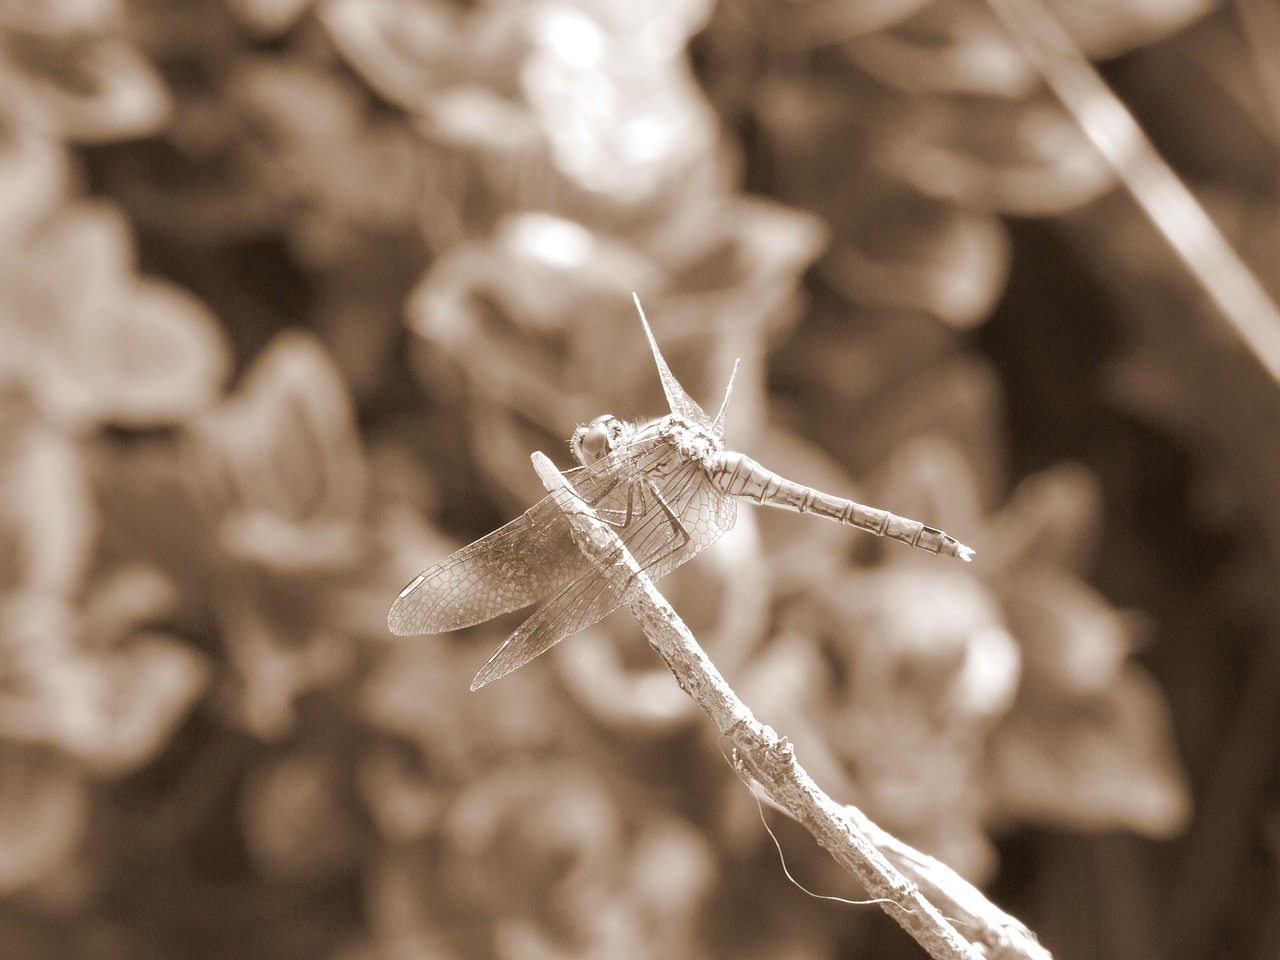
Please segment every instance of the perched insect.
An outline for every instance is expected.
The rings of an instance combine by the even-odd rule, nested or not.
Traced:
[[[656,581],[720,538],[736,521],[736,498],[832,519],[937,554],[972,560],[973,551],[943,532],[907,518],[824,493],[783,478],[741,453],[724,449],[724,417],[733,382],[714,421],[685,392],[666,365],[637,298],[637,306],[672,413],[644,423],[629,423],[606,414],[577,429],[569,443],[580,466],[566,473],[581,498],[614,527],[642,569]],[[600,620],[620,605],[624,596],[576,547],[566,519],[549,495],[516,519],[423,571],[397,597],[387,614],[390,630],[402,636],[458,630],[540,601],[541,605],[497,650],[472,681],[473,690],[514,671],[565,638]]]

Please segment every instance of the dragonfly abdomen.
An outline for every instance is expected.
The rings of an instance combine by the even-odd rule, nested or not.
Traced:
[[[972,559],[973,551],[945,533],[914,520],[849,500],[829,495],[782,477],[745,455],[735,451],[724,451],[711,458],[705,467],[713,482],[725,495],[752,500],[762,505],[818,515],[884,537],[890,538],[937,555],[951,556],[968,561]]]

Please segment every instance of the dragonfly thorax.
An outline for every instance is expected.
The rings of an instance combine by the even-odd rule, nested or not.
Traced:
[[[707,425],[675,415],[671,415],[652,422],[646,429],[653,429],[658,435],[674,446],[682,459],[686,461],[694,460],[708,467],[724,447],[723,439]]]
[[[707,465],[723,448],[723,440],[713,431],[682,417],[670,415],[642,423],[633,423],[605,414],[577,428],[570,441],[571,450],[576,460],[584,467],[590,467],[617,451],[634,444],[660,442],[675,447],[680,461],[694,460]]]

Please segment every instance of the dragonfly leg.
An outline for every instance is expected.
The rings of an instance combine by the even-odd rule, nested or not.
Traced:
[[[592,505],[598,517],[608,524],[618,529],[624,529],[630,526],[634,519],[645,514],[647,507],[644,501],[644,489],[642,485],[638,485],[633,482],[628,482],[626,506],[625,512],[615,508],[600,508]],[[615,481],[605,492],[614,489],[619,481]],[[603,494],[597,501],[603,498]]]
[[[648,510],[645,494],[647,484],[628,481],[627,496],[625,514],[621,509],[609,508],[600,508],[591,503],[600,518],[613,527],[623,529],[629,527],[634,519],[644,516]],[[605,492],[606,494],[617,486],[621,480],[615,480]],[[664,510],[671,517],[670,509],[663,503]],[[597,504],[603,498],[603,494],[597,498]],[[616,520],[621,515],[621,521]],[[605,515],[610,514],[612,519]]]
[[[691,536],[681,520],[670,506],[651,480],[645,484],[655,498],[670,523],[677,538],[682,538],[680,549],[691,540]]]
[[[649,495],[653,496],[669,523],[675,536],[668,549],[653,557],[635,558],[648,570],[660,565],[663,561],[684,549],[692,539],[689,531],[651,480],[642,485],[641,494],[642,500],[644,496],[643,490],[647,487]]]
[[[574,495],[585,504],[593,509],[599,519],[617,529],[625,529],[630,526],[633,520],[646,514],[648,509],[645,493],[647,488],[651,488],[651,483],[640,483],[619,476],[613,478],[609,484],[589,499],[574,490]],[[626,509],[602,507],[600,505],[608,495],[614,491],[620,483],[627,483]],[[659,500],[664,511],[676,524],[680,522],[659,495]],[[656,488],[650,491],[657,495]],[[681,532],[688,536],[681,526]]]
[[[602,521],[616,528],[625,528],[630,522],[634,514],[633,503],[634,494],[632,490],[628,489],[627,504],[625,512],[617,508],[600,507],[600,505],[625,479],[620,476],[615,476],[605,487],[595,493],[592,498],[584,497],[571,482],[567,485],[573,496],[592,509]]]

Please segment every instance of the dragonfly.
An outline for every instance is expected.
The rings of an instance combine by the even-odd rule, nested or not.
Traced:
[[[628,422],[606,413],[577,428],[569,443],[578,467],[565,472],[578,496],[615,530],[639,565],[654,581],[662,578],[704,550],[734,525],[738,500],[820,516],[938,555],[971,561],[974,551],[944,532],[914,520],[822,492],[782,477],[741,452],[725,449],[725,416],[734,381],[732,374],[717,416],[712,420],[681,386],[664,360],[637,295],[635,301],[671,413],[645,422]],[[537,603],[537,608],[480,669],[470,687],[473,691],[512,672],[617,609],[625,598],[625,588],[617,585],[577,548],[562,510],[549,495],[512,521],[424,570],[406,586],[389,608],[388,627],[397,636],[432,634],[462,629]]]

